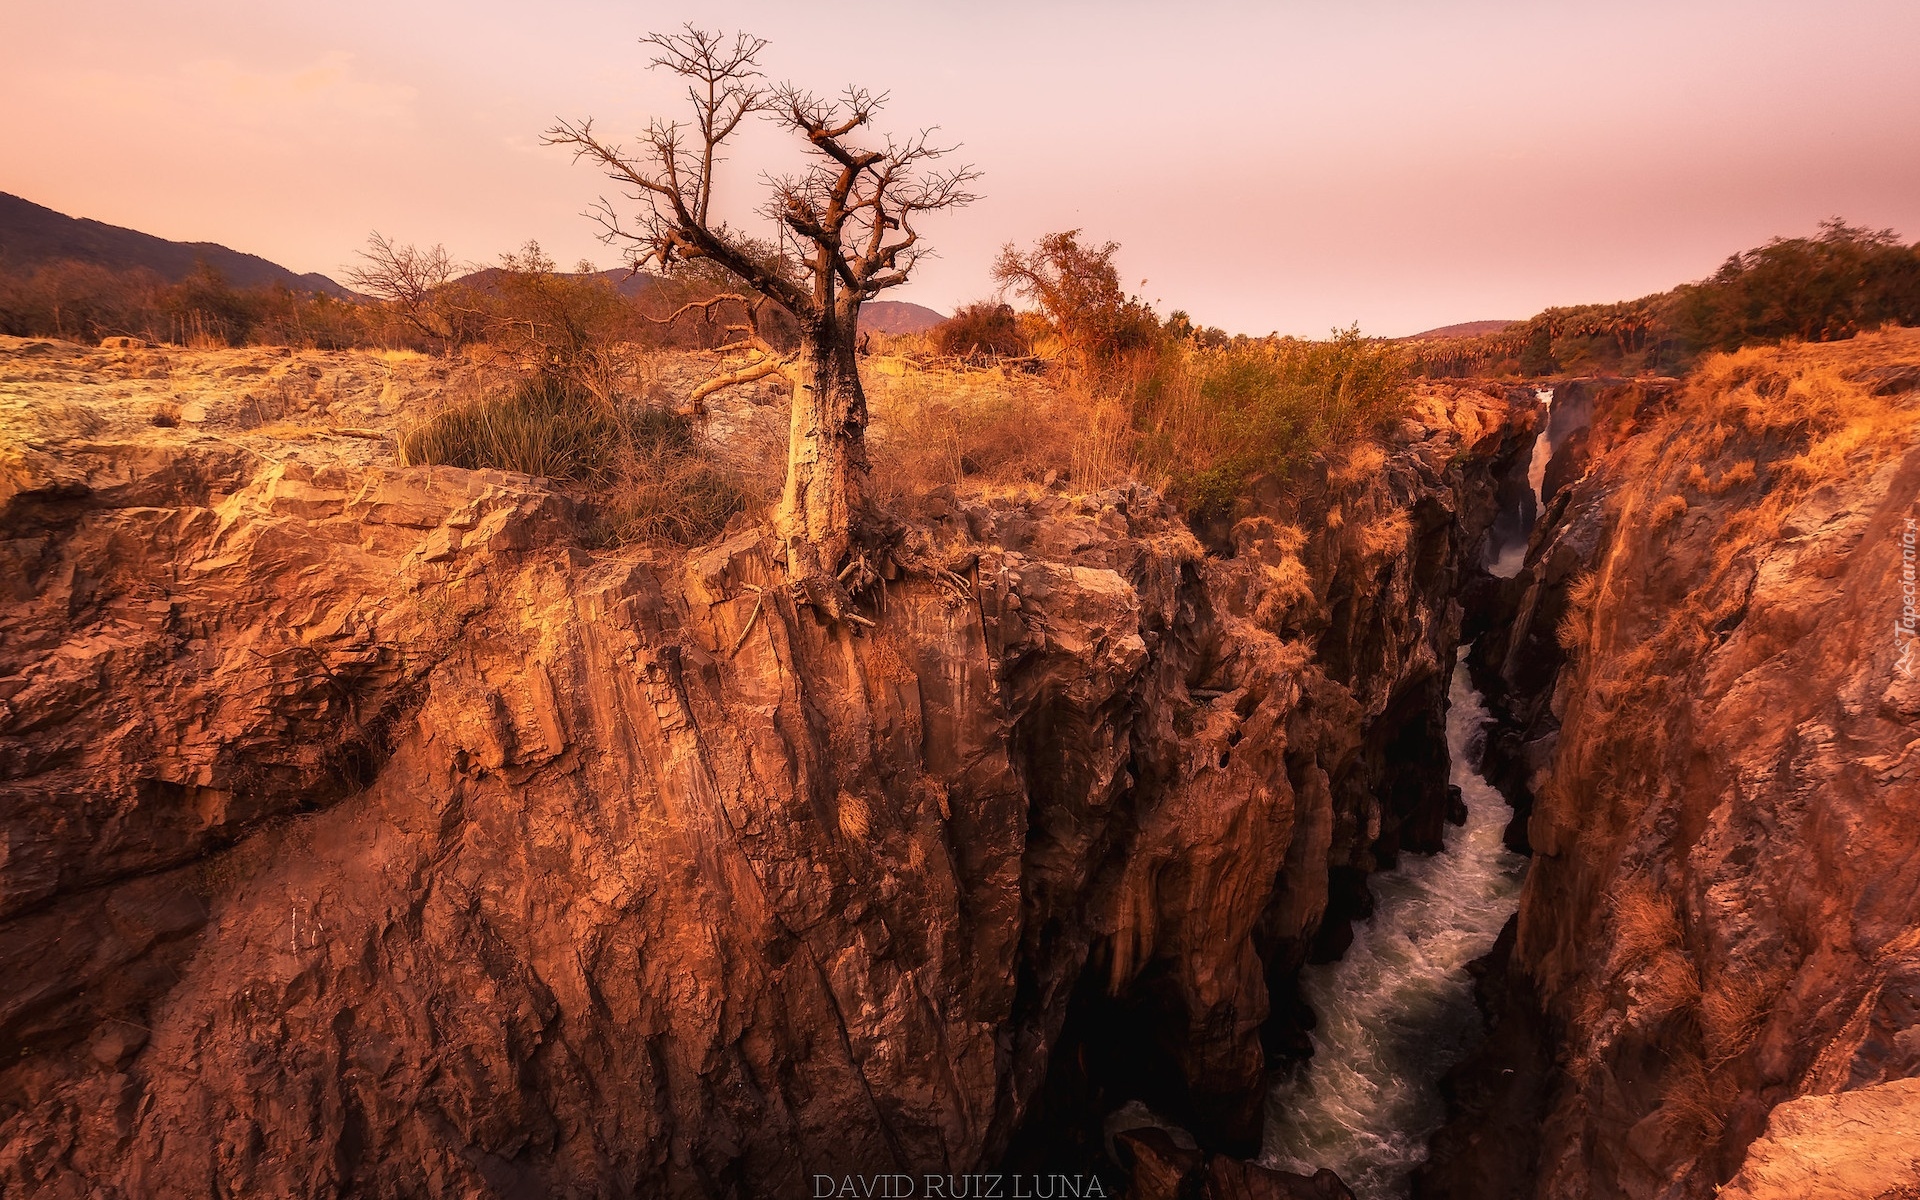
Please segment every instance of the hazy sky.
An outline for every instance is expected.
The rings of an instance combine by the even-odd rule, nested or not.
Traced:
[[[826,90],[854,81],[892,92],[888,129],[938,124],[985,173],[982,203],[927,223],[940,255],[894,296],[945,309],[988,293],[987,267],[997,246],[1070,226],[1122,243],[1122,273],[1159,304],[1235,330],[1317,334],[1348,322],[1387,336],[1460,320],[1522,317],[1550,304],[1629,298],[1709,273],[1727,253],[1837,214],[1920,238],[1920,7],[1914,0],[1580,2],[1056,3],[650,3],[343,0],[301,5],[199,0],[128,4],[8,0],[0,52],[0,188],[61,210],[182,240],[215,240],[303,271],[339,272],[372,229],[482,261],[534,237],[558,260],[617,261],[580,214],[602,181],[538,139],[556,117],[596,116],[605,132],[639,130],[649,114],[679,112],[673,83],[644,69],[636,38],[687,20],[769,36],[768,74]],[[740,217],[755,207],[758,170],[780,162],[781,142],[761,131],[735,157],[724,180]]]

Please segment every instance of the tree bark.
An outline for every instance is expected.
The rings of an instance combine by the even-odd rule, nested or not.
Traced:
[[[868,479],[870,468],[864,445],[868,411],[858,372],[854,321],[827,319],[805,329],[800,355],[792,370],[794,384],[786,482],[776,521],[788,558],[790,577],[807,591],[808,598],[834,621],[845,616],[846,596],[836,577],[851,551],[855,534],[866,526],[869,514]]]

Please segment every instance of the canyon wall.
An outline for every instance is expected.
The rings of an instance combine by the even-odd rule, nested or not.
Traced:
[[[1488,773],[1531,809],[1524,836],[1535,853],[1516,926],[1485,966],[1483,992],[1496,1023],[1490,1047],[1451,1080],[1458,1120],[1438,1137],[1421,1195],[1492,1197],[1885,1197],[1917,1194],[1920,1053],[1920,650],[1912,640],[1914,518],[1920,487],[1920,332],[1894,331],[1830,345],[1757,348],[1708,360],[1682,387],[1629,384],[1592,389],[1589,433],[1562,448],[1583,456],[1550,469],[1545,518],[1475,660],[1476,673],[1504,721],[1488,742]]]
[[[1461,623],[1455,595],[1477,559],[1499,477],[1531,441],[1532,399],[1460,387],[1422,393],[1402,426],[1291,488],[1262,484],[1211,556],[1155,494],[1132,486],[1080,497],[1035,487],[942,495],[904,541],[865,631],[826,628],[793,607],[763,530],[749,523],[690,556],[583,549],[577,501],[528,476],[394,466],[381,434],[444,369],[362,355],[100,351],[8,341],[0,403],[0,824],[0,1190],[26,1195],[808,1195],[814,1173],[966,1171],[1085,1132],[1083,1114],[1144,1098],[1222,1149],[1252,1145],[1266,1065],[1297,1016],[1270,1011],[1290,972],[1358,906],[1376,850],[1433,847],[1448,806],[1438,712]]]

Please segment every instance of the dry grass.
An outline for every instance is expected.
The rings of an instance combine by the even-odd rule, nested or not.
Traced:
[[[1411,534],[1411,522],[1407,510],[1396,507],[1378,515],[1357,531],[1354,542],[1361,556],[1368,560],[1376,560],[1400,554],[1405,549]]]
[[[1656,527],[1663,526],[1672,522],[1685,514],[1689,508],[1685,497],[1675,493],[1662,498],[1650,513],[1649,520]]]
[[[1632,876],[1621,882],[1611,898],[1611,913],[1614,929],[1613,952],[1618,963],[1628,968],[1651,961],[1663,951],[1681,944],[1682,931],[1676,907],[1671,899],[1643,878]]]
[[[1669,1068],[1662,1083],[1659,1121],[1676,1140],[1698,1143],[1715,1143],[1725,1129],[1726,1118],[1739,1092],[1736,1081],[1710,1071],[1696,1054],[1682,1054]]]
[[[1328,476],[1329,485],[1335,489],[1344,490],[1370,481],[1386,463],[1385,449],[1375,442],[1365,441],[1348,448],[1329,469]]]
[[[747,501],[738,480],[706,455],[686,417],[651,405],[605,403],[548,376],[527,378],[508,390],[453,404],[402,434],[399,442],[402,463],[502,469],[583,485],[591,491],[601,513],[594,539],[605,545],[649,541],[691,546],[714,536]]]
[[[871,831],[872,815],[869,807],[865,800],[853,792],[842,791],[837,798],[837,819],[840,832],[848,841],[861,844],[866,842]]]
[[[1699,1006],[1703,1049],[1710,1069],[1715,1069],[1745,1053],[1754,1043],[1771,1015],[1778,988],[1775,982],[1743,974],[1722,974],[1703,990]]]
[[[1085,442],[1114,439],[1092,407],[1029,374],[996,370],[909,370],[902,374],[877,375],[866,383],[873,420],[870,432],[876,498],[889,507],[912,511],[930,490],[971,478],[997,482],[1043,482],[1050,475],[1070,479],[1083,488],[1100,486],[1101,480],[1087,478],[1098,455],[1088,453]]]
[[[1756,466],[1751,460],[1742,460],[1727,468],[1716,477],[1710,476],[1702,466],[1696,463],[1689,469],[1686,482],[1688,487],[1711,496],[1717,496],[1754,481],[1756,477]],[[1724,433],[1724,427],[1716,427],[1716,433]],[[1716,438],[1720,442],[1724,445],[1724,438]]]

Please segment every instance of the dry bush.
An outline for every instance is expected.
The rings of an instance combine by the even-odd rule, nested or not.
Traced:
[[[986,359],[1023,356],[1031,353],[1031,346],[1016,313],[1006,304],[987,301],[963,306],[950,318],[926,333],[928,341],[934,353],[971,359]]]
[[[1687,500],[1677,493],[1662,498],[1655,506],[1649,516],[1650,523],[1656,527],[1665,525],[1684,515],[1688,509]]]
[[[629,433],[614,455],[615,482],[603,506],[603,537],[612,543],[663,542],[687,547],[705,542],[723,530],[730,518],[748,505],[748,495],[737,475],[712,461],[698,445],[688,418],[669,411],[649,407],[629,422]]]

